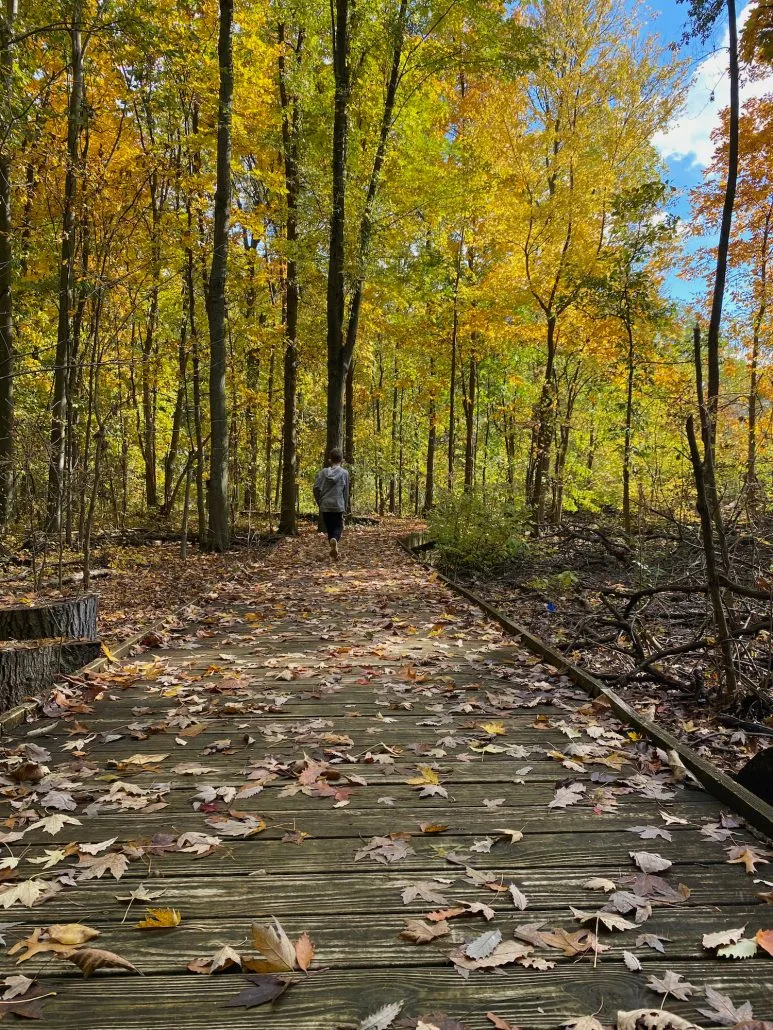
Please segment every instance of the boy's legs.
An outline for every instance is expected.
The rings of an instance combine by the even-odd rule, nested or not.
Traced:
[[[328,536],[331,557],[338,560],[338,542],[340,541],[343,529],[343,512],[322,512]]]

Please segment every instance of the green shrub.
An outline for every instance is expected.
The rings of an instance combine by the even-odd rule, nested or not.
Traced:
[[[445,493],[428,517],[429,536],[436,542],[435,557],[439,568],[450,571],[491,573],[522,553],[526,547],[526,517],[514,507],[512,499],[506,495],[491,492],[485,498],[475,493],[456,495]]]

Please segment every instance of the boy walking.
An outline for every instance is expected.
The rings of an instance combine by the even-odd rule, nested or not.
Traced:
[[[329,464],[316,475],[313,492],[324,522],[328,537],[331,557],[337,562],[339,557],[339,543],[343,530],[344,514],[348,508],[349,492],[349,472],[342,467],[343,457],[341,449],[336,447],[331,450],[328,456]]]

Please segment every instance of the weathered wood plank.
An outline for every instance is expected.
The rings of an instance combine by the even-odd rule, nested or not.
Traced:
[[[140,977],[99,975],[88,981],[47,976],[43,981],[58,993],[46,1006],[47,1023],[65,1030],[169,1030],[170,1024],[190,1029],[270,1027],[274,1030],[332,1030],[354,1025],[384,1004],[405,1000],[404,1013],[415,1017],[440,1010],[463,1020],[471,1030],[491,1030],[484,1013],[492,1009],[503,1018],[533,1030],[548,1030],[570,1018],[593,1013],[606,1022],[614,1021],[617,1010],[661,1005],[662,997],[644,988],[642,975],[604,965],[594,969],[590,964],[565,966],[545,974],[521,969],[503,978],[478,974],[464,982],[453,970],[401,969],[398,979],[390,970],[330,970],[299,979],[292,989],[272,1005],[246,1010],[224,1006],[247,985],[239,976],[200,977],[192,975]],[[708,983],[737,1002],[749,1000],[758,1019],[773,1017],[773,1002],[761,962],[740,967],[683,961],[678,968],[693,982]],[[697,1015],[695,1004],[669,1000],[669,1010],[693,1018]],[[662,962],[646,969],[661,977],[668,966]],[[717,1025],[704,1020],[702,1025],[711,1030]]]

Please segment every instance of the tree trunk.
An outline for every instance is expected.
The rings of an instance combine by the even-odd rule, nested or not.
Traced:
[[[453,489],[455,458],[455,408],[457,365],[458,326],[458,292],[461,274],[461,269],[463,238],[461,239],[457,256],[453,300],[453,312],[451,342],[451,356],[449,386],[449,417],[448,440],[447,488],[450,493]]]
[[[0,640],[33,640],[65,637],[70,639],[93,638],[97,637],[97,621],[99,598],[97,594],[85,594],[77,598],[58,599],[38,605],[0,608]]]
[[[467,493],[472,491],[474,482],[475,454],[475,419],[477,395],[477,362],[474,354],[470,358],[467,381],[462,373],[463,399],[466,432],[465,437],[464,489]]]
[[[434,507],[434,492],[435,458],[437,443],[437,430],[436,407],[435,398],[431,397],[429,402],[428,421],[428,430],[426,460],[425,492],[423,509],[426,514]],[[434,379],[434,365],[431,361],[430,370],[430,378]]]
[[[226,383],[227,361],[226,332],[226,288],[231,187],[231,136],[233,77],[232,29],[233,15],[233,0],[220,0],[219,34],[218,39],[219,83],[217,141],[217,181],[214,205],[213,251],[207,299],[210,346],[210,372],[209,383],[211,434],[210,488],[208,493],[209,523],[207,542],[212,550],[222,552],[229,546],[228,493],[228,421]]]
[[[711,514],[705,486],[704,465],[701,459],[695,434],[692,414],[687,420],[686,426],[692,466],[696,485],[697,507],[700,517],[701,529],[706,567],[707,582],[721,653],[726,686],[730,696],[737,692],[737,681],[732,644],[729,634],[728,624],[721,592],[715,554]]]
[[[286,62],[284,52],[280,50],[279,63],[280,96],[282,108],[282,133],[287,209],[286,238],[287,242],[285,347],[283,373],[283,415],[282,448],[283,456],[279,532],[289,535],[297,534],[296,510],[297,506],[297,332],[299,297],[299,287],[296,249],[298,240],[297,214],[299,183],[298,169],[299,109],[297,96],[290,96],[287,89]],[[300,62],[303,43],[303,30],[299,30],[295,50],[296,62]],[[280,46],[284,41],[284,25],[279,26]]]
[[[547,358],[541,394],[537,410],[537,422],[534,433],[533,474],[533,484],[530,495],[530,503],[536,534],[540,533],[544,520],[545,500],[555,408],[554,386],[553,381],[556,346],[556,317],[550,314],[546,321]]]
[[[18,0],[5,0],[4,10],[0,11],[0,77],[2,94],[0,116],[0,232],[0,529],[11,519],[13,504],[14,467],[14,354],[12,293],[13,271],[13,257],[11,235],[12,170],[10,133],[12,114],[14,51],[12,41]]]
[[[739,86],[740,81],[735,0],[726,0],[729,38],[729,69],[730,91],[728,153],[727,176],[716,262],[711,312],[707,335],[707,399],[710,427],[711,446],[715,448],[716,438],[720,383],[719,345],[720,329],[727,271],[729,244],[738,173],[739,121],[740,111]]]
[[[351,514],[356,484],[353,468],[355,457],[355,422],[354,399],[354,380],[355,364],[353,359],[349,365],[346,378],[345,391],[345,434],[344,451],[345,459],[350,467],[350,480],[348,500],[348,513]]]
[[[267,386],[267,396],[266,425],[264,447],[264,509],[269,514],[272,509],[272,466],[271,462],[273,447],[273,411],[274,389],[275,350],[272,344],[269,359]]]
[[[628,339],[626,404],[623,467],[623,519],[624,531],[627,536],[631,536],[632,528],[630,494],[632,437],[633,395],[635,361],[634,356],[634,339],[631,323],[627,320],[626,327]]]
[[[331,3],[333,66],[335,93],[332,155],[332,192],[327,290],[327,408],[326,451],[342,444],[344,391],[346,371],[344,363],[345,246],[346,171],[348,135],[348,110],[351,88],[351,70],[349,62],[349,0],[335,0]]]
[[[81,30],[83,0],[74,0],[70,33],[72,80],[68,104],[67,125],[67,146],[58,288],[58,316],[53,393],[52,397],[47,512],[47,527],[50,533],[61,529],[65,460],[66,431],[68,412],[68,391],[72,336],[71,312],[73,307],[73,274],[75,250],[76,220],[75,214],[83,92],[83,54]]]

